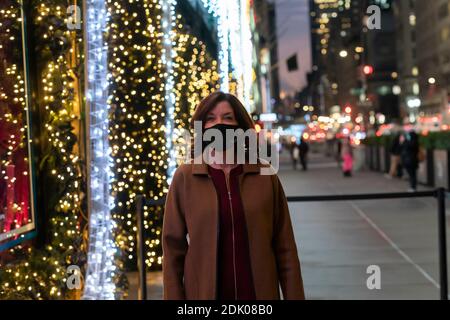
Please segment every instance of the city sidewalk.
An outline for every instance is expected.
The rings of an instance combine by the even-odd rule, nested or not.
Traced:
[[[437,211],[436,200],[430,199],[379,200],[311,203],[290,203],[291,216],[301,262],[306,295],[308,299],[439,299],[439,283],[437,229]],[[333,160],[318,154],[312,154],[310,158],[310,170],[306,172],[294,171],[287,154],[282,154],[279,176],[287,196],[348,194],[357,193],[403,192],[409,187],[406,180],[389,180],[379,173],[364,171],[356,172],[352,178],[344,178],[337,165]],[[148,299],[162,299],[162,272],[148,273]],[[371,265],[379,266],[381,273],[381,290],[368,290],[366,283],[368,278],[367,269]],[[130,299],[137,299],[137,275],[133,272],[130,276]],[[427,189],[421,186],[419,190]]]
[[[308,299],[439,299],[437,212],[436,199],[409,199],[308,203],[290,203],[291,214],[302,267],[306,294]],[[405,192],[409,186],[406,180],[387,180],[382,174],[368,171],[356,172],[352,178],[344,178],[334,161],[319,155],[311,155],[311,169],[307,172],[293,171],[290,166],[283,165],[279,174],[287,196],[349,194],[391,192]],[[366,283],[369,276],[367,268],[373,265],[380,267],[381,273],[381,290],[369,290]],[[418,189],[425,190],[425,186]]]

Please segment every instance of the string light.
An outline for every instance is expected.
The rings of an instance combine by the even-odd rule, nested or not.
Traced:
[[[240,26],[241,36],[241,40],[242,74],[242,85],[243,87],[242,100],[248,111],[253,112],[255,107],[252,101],[252,86],[254,82],[252,75],[253,73],[253,59],[252,55],[253,49],[253,45],[251,32],[250,25],[251,25],[250,18],[250,3],[244,0],[240,0],[241,5],[240,16],[241,21]]]
[[[87,0],[85,4],[105,14],[101,18],[85,22],[99,51],[89,50],[87,74],[88,78],[86,99],[92,108],[91,118],[92,170],[90,189],[92,195],[89,243],[89,261],[84,290],[84,299],[110,299],[118,297],[118,291],[122,289],[116,277],[125,265],[135,267],[135,239],[136,229],[134,201],[137,194],[144,194],[150,199],[158,200],[167,193],[171,176],[178,160],[184,157],[185,150],[173,148],[183,140],[182,130],[188,128],[194,109],[205,96],[218,89],[235,92],[248,104],[248,68],[250,64],[249,30],[242,30],[247,18],[243,1],[203,1],[208,12],[217,19],[219,46],[218,61],[214,61],[207,45],[188,32],[183,16],[175,14],[176,0],[144,0],[136,1],[110,0]],[[50,208],[49,245],[43,251],[19,246],[10,252],[28,256],[31,264],[2,269],[8,282],[0,285],[0,295],[20,293],[37,299],[64,298],[70,295],[65,286],[66,277],[65,267],[70,264],[84,265],[86,248],[82,236],[86,224],[83,206],[85,178],[80,166],[84,159],[80,155],[78,141],[80,133],[75,131],[81,120],[76,110],[81,108],[82,101],[77,71],[84,58],[79,48],[82,43],[81,32],[65,30],[66,13],[63,0],[43,0],[34,8],[33,19],[40,28],[38,43],[51,55],[43,59],[39,93],[43,114],[45,132],[43,141],[48,145],[49,158],[55,162],[46,162],[45,171],[57,190],[63,190],[55,196],[55,206]],[[144,225],[146,232],[146,263],[149,268],[160,269],[162,263],[161,234],[163,207],[144,207]],[[106,32],[108,63],[105,65],[106,51],[100,32]],[[116,246],[123,254],[120,261],[114,260]],[[102,81],[109,72],[109,96],[106,100],[107,83]],[[104,4],[110,18],[108,23],[102,19],[106,17]],[[16,79],[20,93],[21,79]],[[230,12],[237,13],[236,17],[228,17]],[[230,44],[230,39],[236,40],[236,46]],[[88,13],[85,19],[93,19]]]
[[[112,182],[112,192],[116,200],[113,210],[113,217],[118,225],[116,232],[116,243],[123,253],[128,267],[134,268],[136,264],[135,247],[136,222],[134,200],[137,194],[145,194],[148,199],[161,199],[167,192],[171,174],[178,160],[184,155],[185,150],[176,148],[183,140],[182,130],[188,128],[190,119],[196,106],[202,98],[219,88],[218,64],[211,57],[205,44],[193,36],[188,34],[185,28],[186,24],[181,15],[175,16],[176,1],[156,1],[144,0],[127,4],[126,11],[120,1],[108,0],[108,9],[111,15],[109,34],[110,57],[109,67],[112,76],[111,95],[112,112],[110,126],[110,138],[115,176]],[[144,207],[144,225],[146,236],[146,263],[149,268],[160,269],[162,262],[162,250],[160,241],[163,207]]]
[[[85,223],[82,205],[83,189],[82,183],[83,177],[80,165],[80,158],[77,132],[73,129],[79,126],[79,107],[80,101],[77,95],[79,77],[74,72],[82,62],[82,57],[77,48],[81,42],[81,34],[75,31],[70,32],[65,27],[66,12],[62,10],[65,6],[57,6],[56,1],[44,0],[32,9],[30,21],[35,21],[36,41],[40,45],[35,51],[41,58],[38,70],[40,79],[35,97],[40,109],[40,117],[44,129],[39,140],[43,151],[38,173],[47,183],[46,191],[45,212],[48,222],[46,229],[48,236],[48,245],[41,249],[19,245],[8,251],[9,255],[15,258],[14,264],[0,266],[0,278],[5,281],[0,282],[0,298],[55,299],[76,297],[76,292],[68,292],[65,282],[67,265],[78,264],[83,268],[84,256],[82,234]],[[15,11],[15,16],[6,16],[2,14],[0,23],[11,24],[8,18],[14,18],[17,24],[9,30],[15,32],[14,39],[21,40],[20,27],[20,14],[21,2],[11,0],[11,12]],[[22,76],[15,84],[22,86],[23,67],[17,66],[17,74]],[[19,90],[18,101],[25,101],[25,93]],[[15,48],[21,48],[21,45],[14,44]],[[5,33],[0,29],[0,35]],[[1,43],[2,50],[5,44]]]
[[[28,166],[29,166],[27,136],[27,111],[25,99],[25,89],[22,66],[22,61],[13,55],[14,48],[20,45],[20,28],[21,22],[20,13],[14,5],[0,10],[0,15],[4,18],[0,24],[0,50],[6,58],[2,60],[2,66],[0,66],[0,72],[3,76],[0,82],[0,125],[2,129],[1,140],[2,147],[5,151],[0,160],[1,176],[7,188],[3,205],[6,209],[4,221],[2,224],[1,239],[18,238],[17,230],[22,226],[32,223],[32,219],[29,215],[30,210],[29,201],[29,192],[20,190],[21,185],[29,189]]]
[[[230,2],[235,2],[235,0],[226,1],[214,0],[203,0],[203,4],[206,9],[212,14],[217,21],[217,26],[219,45],[219,65],[221,86],[220,89],[225,92],[230,92],[229,75],[229,68],[230,62],[229,58],[230,42],[229,36],[230,34],[230,26],[232,23],[231,19],[235,24],[236,22],[235,17],[229,16],[230,10],[229,11]]]
[[[109,126],[109,116],[108,93],[109,88],[107,56],[108,48],[104,39],[104,33],[107,27],[108,14],[104,0],[86,0],[85,5],[86,14],[85,21],[85,45],[87,73],[86,92],[86,98],[89,110],[90,169],[90,179],[89,206],[90,210],[89,229],[89,241],[88,262],[86,274],[86,280],[83,299],[110,300],[115,299],[115,288],[114,279],[116,266],[114,262],[116,250],[113,233],[116,223],[112,220],[110,210],[115,202],[110,193],[110,181],[112,177],[110,150],[108,138]]]
[[[123,255],[125,266],[131,268],[136,267],[135,246],[136,222],[134,203],[137,194],[144,194],[150,199],[160,199],[167,188],[168,152],[166,145],[166,83],[167,74],[162,56],[164,43],[162,21],[163,13],[160,1],[144,0],[126,3],[116,0],[107,0],[110,17],[108,34],[109,54],[109,62],[108,67],[111,74],[111,111],[109,140],[112,151],[114,177],[111,182],[112,194],[115,199],[112,214],[117,226],[115,233],[116,243]],[[146,235],[152,244],[158,238],[161,225],[162,208],[150,208],[145,212],[147,216],[145,221]],[[160,246],[147,247],[149,252],[154,252],[157,257],[163,255]],[[152,266],[148,259],[147,265]]]
[[[163,40],[162,59],[163,63],[166,67],[166,72],[167,76],[165,84],[165,96],[166,118],[166,149],[169,152],[167,174],[169,184],[177,165],[176,160],[176,154],[173,146],[174,124],[174,109],[175,105],[174,82],[174,75],[173,64],[176,57],[176,52],[173,48],[175,36],[174,38],[176,20],[175,15],[175,10],[176,0],[162,0],[162,24]]]
[[[253,46],[251,38],[250,21],[250,10],[248,1],[244,0],[229,0],[225,1],[217,0],[202,0],[204,6],[217,20],[217,25],[219,44],[220,76],[221,78],[221,90],[225,92],[230,92],[237,95],[243,101],[246,108],[251,112],[254,108],[251,97],[251,92],[253,80],[252,77],[252,54]]]

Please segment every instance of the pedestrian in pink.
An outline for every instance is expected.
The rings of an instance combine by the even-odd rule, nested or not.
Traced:
[[[346,177],[350,177],[352,176],[353,162],[353,153],[350,136],[348,138],[344,140],[341,151],[341,155],[343,162],[342,168],[344,176]]]

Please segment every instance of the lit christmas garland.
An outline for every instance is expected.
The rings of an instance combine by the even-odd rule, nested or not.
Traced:
[[[203,0],[203,4],[208,10],[217,20],[217,24],[219,44],[219,57],[221,84],[221,90],[235,94],[243,101],[245,106],[249,111],[253,111],[254,106],[252,104],[251,94],[252,82],[252,54],[253,46],[251,38],[249,4],[248,0],[229,0],[225,1],[219,0]]]
[[[111,178],[111,190],[115,203],[107,203],[107,191],[102,188],[102,206],[94,216],[100,216],[112,208],[112,215],[117,224],[114,236],[118,247],[125,252],[129,265],[134,266],[135,232],[134,199],[137,194],[144,194],[149,198],[157,200],[165,195],[176,158],[185,151],[172,149],[182,138],[181,131],[186,128],[195,108],[203,97],[220,88],[226,91],[228,86],[240,80],[230,77],[230,63],[229,22],[224,14],[220,19],[219,37],[221,41],[220,63],[210,57],[206,45],[193,36],[186,33],[181,16],[174,18],[175,0],[138,0],[131,2],[120,0],[105,0],[111,17],[108,30],[109,59],[108,70],[111,74],[111,86],[109,136],[115,176]],[[80,91],[78,69],[82,61],[79,45],[82,39],[79,33],[66,30],[66,0],[45,0],[36,5],[33,20],[37,26],[37,42],[43,48],[42,71],[39,96],[44,112],[45,133],[42,140],[48,144],[42,167],[48,176],[49,185],[56,185],[55,202],[49,201],[49,244],[42,250],[15,248],[11,253],[22,257],[22,264],[4,268],[6,284],[0,284],[0,296],[18,295],[40,299],[78,297],[65,289],[67,265],[80,265],[83,271],[85,263],[85,247],[82,241],[82,233],[86,223],[84,212],[85,177],[80,167],[83,160],[80,156],[78,140],[81,136],[73,129],[81,120],[76,111],[83,101],[76,94]],[[97,266],[108,266],[99,273],[87,270],[85,298],[114,298],[122,287],[116,284],[114,265],[124,266],[113,262],[114,244],[106,239],[114,224],[106,218],[107,226],[98,233],[93,231],[98,225],[91,221],[90,244],[96,247],[89,259]],[[160,268],[163,260],[160,239],[163,207],[146,207],[144,211],[145,220],[147,255],[145,262],[151,268]],[[106,146],[104,136],[108,122],[103,112],[100,127],[90,133],[92,138]],[[92,194],[97,194],[96,189],[109,185],[94,174],[92,178]],[[107,248],[101,252],[107,260],[96,261],[100,243],[106,243]],[[98,155],[105,168],[109,167],[104,147]],[[225,1],[215,1],[215,14],[227,6]],[[239,83],[241,95],[245,95],[245,85]],[[86,0],[97,5],[100,1]],[[86,98],[97,97],[95,92]],[[96,27],[97,21],[89,27]],[[107,106],[102,102],[103,111]],[[95,273],[100,278],[92,278]]]
[[[176,84],[174,90],[176,97],[176,104],[174,117],[175,121],[174,144],[179,149],[175,150],[178,165],[182,164],[186,158],[187,147],[192,142],[186,141],[185,130],[190,128],[190,121],[193,114],[200,101],[211,93],[220,89],[218,66],[217,61],[211,58],[204,43],[198,40],[196,37],[186,33],[182,16],[178,15],[177,19],[176,46],[174,49],[176,51],[175,70],[174,75]],[[193,136],[194,132],[190,131],[190,136]]]
[[[248,111],[253,112],[255,107],[253,103],[252,94],[252,86],[254,82],[252,75],[253,73],[253,55],[252,57],[253,47],[252,36],[250,26],[250,6],[249,1],[245,0],[241,0],[240,15],[241,48],[242,66],[242,83],[243,89],[242,96],[242,100]]]
[[[169,185],[177,165],[176,160],[176,155],[173,142],[174,132],[174,116],[175,102],[174,87],[173,64],[176,57],[176,52],[173,48],[174,35],[176,19],[175,16],[175,10],[176,0],[162,0],[162,21],[163,43],[162,61],[166,68],[165,98],[166,116],[166,149],[169,152],[167,173]]]
[[[229,63],[231,67],[230,71],[231,77],[230,81],[235,80],[236,86],[233,90],[229,89],[243,102],[244,91],[242,79],[243,77],[243,57],[241,35],[241,24],[240,5],[239,1],[234,0],[225,2],[227,5],[226,7],[227,11],[226,20],[232,20],[229,24],[228,34],[230,46],[229,51],[230,55],[230,59]]]
[[[111,102],[113,109],[111,120],[110,141],[113,151],[115,177],[112,184],[113,194],[116,199],[113,215],[118,224],[116,240],[118,246],[126,255],[127,265],[130,269],[136,266],[135,245],[136,226],[134,200],[137,194],[145,194],[148,199],[159,199],[167,193],[170,176],[169,158],[176,160],[185,151],[176,149],[182,139],[181,129],[189,128],[189,121],[195,107],[202,98],[218,88],[219,75],[217,71],[217,63],[208,57],[205,45],[192,36],[186,35],[180,15],[175,20],[173,9],[165,10],[174,7],[175,2],[169,2],[144,0],[127,4],[126,11],[121,1],[108,1],[111,17],[109,39],[110,53],[109,66],[112,76]],[[144,219],[146,254],[145,261],[149,268],[160,269],[162,262],[162,251],[160,239],[163,207],[144,207]],[[171,41],[170,45],[164,46],[165,41]]]
[[[229,37],[230,31],[230,26],[231,22],[230,19],[235,19],[229,16],[229,7],[230,1],[236,1],[234,0],[227,1],[213,0],[203,0],[203,4],[213,16],[217,19],[217,25],[219,44],[219,64],[221,87],[220,89],[225,92],[230,92],[229,79],[229,67],[230,63],[229,59],[230,41]]]
[[[21,23],[20,12],[16,7],[10,6],[5,9],[1,9],[0,13],[3,19],[0,23],[0,59],[1,63],[0,70],[2,77],[0,81],[0,125],[1,129],[0,136],[0,166],[1,170],[0,175],[4,188],[0,187],[5,194],[0,201],[2,212],[5,216],[0,224],[3,228],[2,232],[11,232],[30,222],[28,199],[29,195],[27,192],[17,193],[17,187],[23,187],[29,181],[28,174],[29,159],[26,155],[27,149],[27,135],[25,91],[25,85],[23,77],[23,66],[20,49],[20,27]],[[24,170],[20,174],[19,170]]]
[[[114,280],[116,267],[114,262],[116,250],[113,233],[116,223],[112,220],[110,210],[113,205],[114,200],[110,195],[110,181],[112,177],[110,150],[108,138],[109,129],[108,82],[107,46],[104,39],[104,33],[107,27],[108,14],[104,0],[85,0],[85,32],[84,37],[85,41],[86,63],[86,98],[89,109],[89,143],[90,147],[89,168],[89,207],[90,211],[89,226],[89,240],[88,261],[83,299],[104,300],[111,300],[115,298],[115,287]]]
[[[132,3],[116,0],[108,0],[108,9],[111,16],[109,26],[109,69],[111,73],[111,101],[110,138],[115,176],[112,182],[112,191],[115,201],[113,216],[118,225],[115,234],[116,243],[124,255],[124,260],[128,268],[135,268],[136,264],[135,247],[136,221],[134,203],[137,194],[144,194],[150,199],[158,199],[164,196],[167,188],[168,151],[166,145],[166,112],[165,95],[166,73],[162,55],[163,51],[162,8],[158,1],[146,0],[136,1]],[[148,249],[146,263],[151,267],[161,268],[161,252],[160,239],[162,220],[162,207],[146,208],[144,212],[145,217],[144,221],[147,239],[145,243]]]
[[[42,160],[39,164],[39,175],[46,185],[46,189],[40,191],[40,196],[44,198],[45,210],[39,213],[45,215],[48,225],[40,227],[47,235],[46,247],[40,249],[18,246],[8,252],[13,259],[9,265],[0,267],[0,298],[48,299],[78,298],[78,291],[68,291],[66,285],[67,277],[66,268],[70,265],[78,265],[83,271],[85,258],[83,247],[82,231],[86,221],[83,218],[83,179],[79,149],[74,127],[80,120],[75,111],[79,108],[80,101],[77,96],[77,69],[82,58],[77,48],[81,40],[80,33],[68,31],[65,24],[66,15],[64,1],[60,0],[47,0],[33,6],[32,17],[28,17],[29,23],[34,23],[35,37],[39,47],[35,48],[40,63],[38,69],[40,80],[36,101],[40,108],[42,123],[40,141],[43,154],[39,155]],[[16,10],[21,7],[18,2],[13,6]]]

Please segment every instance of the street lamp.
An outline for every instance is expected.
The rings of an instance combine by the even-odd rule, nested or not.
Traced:
[[[400,95],[402,91],[400,86],[398,85],[394,85],[392,89],[394,95]]]

